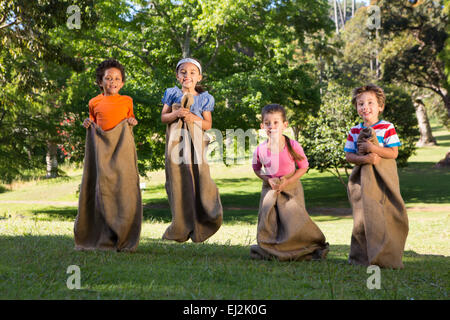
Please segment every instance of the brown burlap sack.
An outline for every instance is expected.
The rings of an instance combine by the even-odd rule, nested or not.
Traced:
[[[76,218],[74,227],[75,249],[80,250],[90,250],[95,249],[125,251],[135,251],[139,242],[142,218],[142,204],[137,165],[137,158],[133,133],[126,119],[110,130],[104,131],[93,122],[87,130],[85,149],[84,168],[79,197],[78,214]]]
[[[367,164],[355,166],[349,178],[348,189],[348,196],[352,209],[354,221],[349,258],[350,263],[368,266],[373,265],[389,268],[403,268],[402,257],[408,232],[408,219],[406,209],[400,191],[396,162],[394,159],[381,159],[380,163],[376,165]]]
[[[257,233],[257,245],[251,246],[250,251],[251,258],[258,259],[267,259],[274,258],[281,261],[292,260],[300,261],[303,260],[317,260],[325,258],[329,250],[329,246],[323,234],[316,224],[312,221],[307,212],[305,207],[304,194],[301,182],[300,180],[288,186],[285,190],[280,193],[272,189],[270,185],[266,182],[263,183],[261,197],[259,207]]]
[[[366,128],[363,128],[360,132],[359,137],[358,135],[357,145],[359,146],[361,143],[366,141],[376,145],[379,145],[375,130],[373,128],[369,127]],[[363,155],[368,153],[361,153],[357,152],[358,155]]]
[[[215,233],[220,227],[222,223],[223,211],[218,189],[210,175],[209,166],[206,159],[206,152],[209,141],[203,131],[197,124],[185,122],[181,119],[167,125],[166,134],[165,168],[166,178],[166,190],[172,214],[172,222],[163,235],[163,239],[185,242],[190,238],[194,242],[203,242]],[[189,108],[193,101],[193,95],[184,95],[182,101],[183,107]],[[181,107],[180,104],[175,104],[171,107],[175,110]]]

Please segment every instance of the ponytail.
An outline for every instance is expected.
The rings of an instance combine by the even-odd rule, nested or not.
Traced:
[[[199,84],[196,84],[195,88],[196,92],[200,93],[205,92],[205,90],[203,86]]]
[[[304,160],[304,157],[298,154],[293,148],[291,144],[290,138],[285,135],[283,135],[285,138],[285,140],[289,154],[290,154],[294,161],[300,161]]]

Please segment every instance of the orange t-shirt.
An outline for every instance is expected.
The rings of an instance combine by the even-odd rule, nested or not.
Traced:
[[[112,129],[123,120],[130,117],[135,117],[133,113],[133,101],[131,97],[119,94],[111,96],[105,96],[103,93],[93,98],[89,102],[89,118],[106,131]]]

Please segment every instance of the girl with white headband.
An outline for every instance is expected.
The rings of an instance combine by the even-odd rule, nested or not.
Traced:
[[[181,89],[176,86],[166,89],[162,102],[164,104],[161,117],[162,122],[168,124],[180,118],[187,122],[194,122],[201,123],[202,130],[209,130],[212,126],[212,118],[211,113],[214,109],[214,105],[215,101],[213,96],[203,89],[199,84],[202,79],[202,69],[200,64],[197,60],[190,58],[186,58],[181,60],[177,63],[176,70],[176,77],[181,86]],[[172,104],[177,103],[181,103],[181,99],[185,93],[189,93],[193,95],[194,101],[189,110],[182,108],[176,110],[172,110]]]
[[[163,235],[163,239],[183,242],[190,239],[194,242],[203,242],[214,234],[222,225],[223,211],[217,186],[211,178],[206,158],[206,152],[208,140],[204,132],[212,128],[212,118],[211,113],[214,108],[214,97],[197,85],[202,79],[202,67],[196,59],[186,58],[178,62],[176,68],[176,77],[181,87],[176,86],[166,89],[162,99],[163,105],[161,121],[167,125],[166,134],[165,164],[166,182],[166,189],[172,216],[172,222]]]

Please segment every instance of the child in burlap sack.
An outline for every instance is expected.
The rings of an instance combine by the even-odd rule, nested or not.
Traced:
[[[382,89],[375,85],[367,85],[354,89],[352,100],[363,122],[351,128],[344,148],[347,161],[356,165],[353,170],[348,182],[348,195],[353,211],[354,225],[352,233],[349,262],[353,264],[368,265],[377,265],[382,267],[397,268],[403,268],[402,257],[408,230],[408,220],[404,203],[400,193],[399,181],[395,159],[398,155],[398,148],[401,144],[393,123],[378,119],[385,106],[385,95]]]
[[[203,76],[201,64],[196,59],[186,58],[178,62],[175,70],[177,79],[182,88],[176,87],[166,89],[162,100],[163,106],[161,117],[161,121],[167,125],[166,132],[165,166],[166,180],[166,190],[172,214],[172,222],[163,235],[163,239],[184,242],[190,238],[193,242],[203,242],[215,233],[221,227],[223,212],[218,189],[211,177],[205,154],[209,140],[204,132],[212,128],[212,112],[214,108],[214,97],[202,88],[199,84]]]
[[[125,69],[116,59],[109,59],[101,62],[96,70],[96,82],[102,92],[89,101],[89,118],[84,120],[83,125],[87,130],[83,174],[79,198],[78,212],[74,227],[75,249],[80,250],[110,250],[131,252],[136,250],[139,242],[142,219],[142,202],[139,184],[139,173],[137,167],[137,157],[132,127],[138,124],[133,112],[133,101],[131,97],[118,94],[125,82]]]
[[[309,164],[301,146],[297,141],[288,138],[282,133],[288,126],[285,109],[281,105],[273,104],[264,107],[262,111],[262,119],[261,128],[267,132],[268,140],[258,145],[253,157],[253,169],[256,175],[262,179],[263,183],[258,215],[257,238],[257,245],[250,246],[250,258],[259,259],[269,259],[274,258],[281,261],[290,260],[319,260],[325,258],[328,252],[328,245],[325,241],[325,236],[309,216],[305,208],[304,194],[300,178],[307,172]]]

